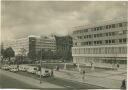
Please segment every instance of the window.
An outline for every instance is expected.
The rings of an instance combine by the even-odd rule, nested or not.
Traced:
[[[123,34],[127,34],[127,30],[123,30]]]
[[[84,32],[88,32],[88,29],[85,29]]]
[[[83,37],[86,38],[86,36]]]
[[[97,34],[97,37],[99,37],[99,34]]]
[[[94,37],[96,37],[96,34],[94,34]]]
[[[94,28],[94,31],[96,31],[96,28]]]
[[[100,44],[102,44],[102,41],[99,41]]]
[[[109,36],[113,35],[111,34],[113,33],[109,32]]]
[[[112,24],[112,28],[115,28],[115,24]]]
[[[96,44],[96,41],[94,41],[94,44]]]
[[[102,33],[98,35],[100,36],[101,37],[102,37]]]
[[[119,43],[122,43],[122,39],[119,39]]]
[[[89,35],[89,38],[91,38],[91,35]]]
[[[79,36],[79,39],[82,39],[82,36]]]
[[[108,26],[110,30],[111,26],[111,25]]]
[[[110,33],[113,35],[115,35],[115,32]]]
[[[100,29],[101,30],[102,30],[102,26],[98,28]]]
[[[123,26],[122,23],[119,23],[119,27],[122,27]]]
[[[89,45],[91,45],[91,42],[89,42]]]
[[[115,40],[112,40],[112,43],[115,43]]]
[[[106,29],[109,29],[109,25],[106,25]]]
[[[99,44],[99,41],[97,41],[97,44]]]
[[[98,32],[99,28],[99,27],[97,27],[96,29]]]
[[[104,33],[106,34],[107,37],[108,35],[108,33]]]
[[[125,37],[123,40],[123,42],[126,42],[127,41]]]
[[[109,40],[109,44],[110,43],[113,41]]]
[[[89,35],[87,35],[87,38],[89,38]]]
[[[105,40],[105,43],[108,43],[108,40]]]

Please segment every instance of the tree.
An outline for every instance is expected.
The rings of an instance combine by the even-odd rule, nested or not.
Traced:
[[[2,49],[1,50],[1,55],[4,56],[4,51],[6,50]]]
[[[15,56],[15,54],[14,50],[10,47],[8,48],[6,48],[4,52],[5,59],[6,58],[8,58],[10,62],[10,59],[10,58]]]
[[[1,52],[1,63],[2,63],[5,57],[5,51],[2,47]]]

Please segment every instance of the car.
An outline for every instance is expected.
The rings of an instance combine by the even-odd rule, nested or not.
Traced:
[[[9,65],[4,65],[0,68],[4,70],[9,70],[10,65],[9,67]]]
[[[18,72],[19,71],[18,68],[14,67],[9,70],[12,72]]]
[[[17,65],[11,65],[10,67],[10,71],[13,72],[18,72],[19,70]]]
[[[46,77],[52,76],[51,75],[51,70],[47,69],[41,68],[41,76]],[[40,76],[40,71],[38,71],[37,70],[36,75]]]
[[[60,63],[64,61],[58,61]]]
[[[24,72],[28,70],[26,69],[30,68],[26,65],[20,65],[19,68],[19,70]]]
[[[38,70],[38,68],[33,66],[29,66],[27,70],[28,74],[29,73],[35,74]]]

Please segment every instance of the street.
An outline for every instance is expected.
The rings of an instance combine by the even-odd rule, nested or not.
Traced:
[[[33,89],[38,88],[38,87],[31,85],[25,83],[13,78],[6,76],[1,74],[0,79],[0,88],[13,88],[26,89],[31,89],[29,88]]]
[[[42,81],[48,82],[56,85],[62,86],[66,88],[73,89],[99,89],[104,88],[99,86],[89,84],[85,83],[87,84],[84,83],[76,82],[69,80],[56,77],[48,77],[46,78],[42,78]],[[35,76],[37,75],[27,73],[25,72],[20,72],[22,71],[18,72],[18,74],[23,75],[34,78],[39,79],[39,77]]]
[[[42,83],[43,85],[43,82],[47,82],[53,84],[64,87],[65,88],[61,88],[61,90],[75,89],[79,90],[77,89],[92,89],[94,88],[97,89],[95,88],[99,89],[104,87],[94,86],[96,85],[84,84],[79,82],[69,81],[71,80],[62,79],[55,77],[56,78],[52,77],[48,77],[50,78],[42,78],[42,82],[43,81]],[[2,75],[1,73],[1,77],[0,82],[1,88],[18,88],[27,89],[29,88],[34,89],[39,88],[39,87],[32,85],[27,84],[19,80],[9,77],[5,75]],[[22,75],[23,76],[30,77],[35,79],[39,79],[38,78],[36,75],[27,73],[25,72],[17,72],[16,74]],[[53,88],[52,90],[54,89],[57,90],[57,89],[60,90],[60,88]],[[49,90],[49,88],[45,88],[45,90]],[[8,73],[8,72],[9,71],[5,72]]]
[[[103,87],[92,85],[86,83],[86,84],[78,82],[76,82],[64,79],[58,78],[43,78],[45,79],[41,79],[44,81],[56,84],[57,85],[64,86],[62,87],[73,89],[99,89],[103,88]]]

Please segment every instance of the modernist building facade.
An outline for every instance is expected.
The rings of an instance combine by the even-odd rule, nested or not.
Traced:
[[[15,55],[20,55],[22,50],[25,50],[25,55],[28,55],[30,58],[35,59],[39,51],[43,50],[41,49],[48,50],[56,51],[56,45],[55,38],[50,36],[44,36],[46,37],[40,36],[28,36],[28,37],[15,40],[7,42],[4,42],[3,47],[4,45],[4,49],[8,48],[9,47],[13,47],[11,48],[15,51]]]
[[[82,26],[74,27],[75,31],[73,33],[73,45],[72,50],[73,62],[76,63],[87,63],[91,62],[100,63],[126,63],[127,61],[127,19],[125,18],[121,18],[119,19],[106,21],[102,22],[98,22],[98,23],[85,26]]]

